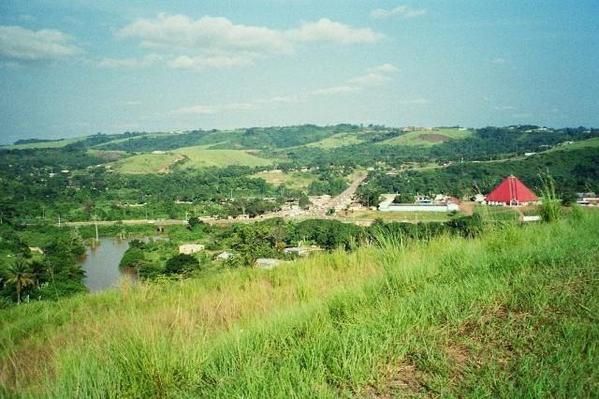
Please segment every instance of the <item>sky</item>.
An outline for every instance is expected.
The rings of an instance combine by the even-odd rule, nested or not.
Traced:
[[[370,123],[391,126],[500,126],[529,123],[554,127],[599,125],[599,0],[556,1],[550,0],[432,0],[428,1],[358,0],[199,0],[139,1],[95,0],[1,0],[0,5],[0,144],[22,139],[76,137],[100,132],[161,131],[303,124]]]

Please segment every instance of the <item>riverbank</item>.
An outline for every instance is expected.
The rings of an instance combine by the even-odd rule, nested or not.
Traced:
[[[589,214],[577,220],[563,220],[554,224],[497,227],[477,239],[442,236],[425,243],[382,240],[382,246],[362,247],[351,253],[320,254],[271,271],[245,269],[231,270],[201,279],[140,285],[90,296],[79,296],[54,303],[33,303],[1,311],[1,380],[7,392],[22,395],[64,397],[76,391],[83,397],[289,397],[391,396],[396,395],[518,397],[528,396],[589,397],[595,389],[597,363],[591,348],[599,338],[595,314],[599,313],[596,281],[599,233],[599,215]]]

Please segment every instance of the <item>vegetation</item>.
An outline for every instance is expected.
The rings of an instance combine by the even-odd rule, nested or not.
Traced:
[[[593,397],[597,366],[592,344],[599,338],[595,316],[599,310],[596,299],[599,214],[587,213],[577,220],[565,218],[553,223],[519,227],[511,224],[495,227],[474,239],[443,235],[417,242],[387,231],[372,244],[348,254],[342,251],[319,255],[269,271],[237,269],[216,276],[164,284],[159,282],[87,296],[78,296],[60,301],[31,303],[0,311],[1,379],[5,395],[64,397],[76,392],[83,397],[347,397],[351,396],[560,397]]]

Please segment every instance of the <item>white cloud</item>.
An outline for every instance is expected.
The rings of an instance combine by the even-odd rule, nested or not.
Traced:
[[[209,115],[217,113],[218,111],[217,107],[206,105],[194,105],[196,106],[185,107],[177,109],[172,112],[173,114],[182,115]]]
[[[199,19],[194,20],[184,15],[169,15],[161,13],[154,19],[139,19],[119,30],[116,35],[123,38],[136,38],[141,40],[142,47],[152,47],[192,49],[222,49],[251,50],[273,52],[284,52],[289,50],[289,43],[281,32],[265,27],[235,24],[226,18],[205,16]]]
[[[231,104],[217,105],[195,105],[193,106],[180,108],[171,112],[172,114],[179,115],[211,115],[224,112],[239,111],[245,111],[255,109],[256,105],[252,103],[229,103]]]
[[[491,60],[491,63],[499,65],[503,65],[507,63],[507,60],[501,57],[498,57]]]
[[[69,57],[81,52],[81,49],[74,45],[70,36],[58,30],[46,29],[36,31],[27,29],[19,26],[0,26],[0,57],[20,61],[29,61],[52,60]]]
[[[377,66],[368,69],[369,72],[374,73],[393,73],[399,71],[399,68],[396,67],[391,64],[388,63]]]
[[[357,28],[325,18],[312,22],[306,22],[293,29],[274,29],[262,26],[236,24],[226,18],[205,16],[195,20],[185,15],[170,15],[161,13],[154,19],[139,19],[117,31],[116,36],[123,39],[138,39],[141,47],[159,51],[167,58],[166,65],[172,68],[201,71],[210,68],[227,68],[253,65],[258,58],[270,55],[291,54],[300,43],[325,42],[346,45],[365,43],[374,43],[384,36],[368,28]],[[136,65],[133,61],[122,66]]]
[[[280,96],[258,99],[248,102],[240,102],[217,105],[207,105],[203,104],[183,107],[170,112],[171,115],[182,116],[205,115],[212,115],[220,113],[242,111],[254,110],[270,104],[285,104],[296,103],[322,96],[340,95],[350,93],[355,93],[364,90],[382,85],[391,79],[389,75],[400,69],[390,64],[383,64],[372,68],[368,68],[365,74],[349,79],[343,84],[311,90],[309,92],[292,95]],[[422,104],[429,102],[423,99],[411,100],[410,104]]]
[[[291,40],[303,42],[332,42],[342,44],[373,43],[381,39],[383,35],[368,28],[354,28],[345,24],[333,21],[327,18],[322,18],[315,22],[308,22],[304,23],[297,29],[290,30],[288,34]]]
[[[225,68],[254,65],[253,57],[249,55],[241,55],[226,54],[222,55],[203,55],[190,57],[186,55],[179,56],[167,62],[168,66],[175,69],[186,69],[199,71],[210,68]]]
[[[343,85],[338,86],[334,86],[326,88],[317,89],[312,91],[311,94],[316,96],[323,95],[329,95],[342,94],[354,92],[359,90],[359,87],[355,86]]]
[[[368,88],[380,86],[391,80],[390,75],[399,70],[398,68],[390,64],[381,65],[369,68],[366,73],[349,79],[342,85],[333,86],[331,87],[318,89],[311,92],[314,95],[328,95],[349,93],[359,91]]]
[[[516,107],[515,107],[511,105],[497,105],[493,107],[494,110],[499,111],[511,111],[516,110]]]
[[[423,98],[417,98],[413,99],[401,100],[399,103],[403,105],[426,105],[430,103],[431,102],[427,99]]]
[[[99,61],[98,66],[102,68],[136,68],[147,67],[155,64],[161,61],[162,57],[156,54],[149,54],[141,58],[104,58]]]
[[[389,10],[381,9],[376,9],[371,12],[371,18],[381,19],[393,17],[408,18],[412,18],[424,15],[427,13],[426,9],[415,9],[405,5],[401,5]]]

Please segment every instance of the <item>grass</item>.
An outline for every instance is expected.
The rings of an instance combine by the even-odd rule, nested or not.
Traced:
[[[84,140],[87,137],[79,137],[81,138],[64,139],[48,141],[31,143],[23,144],[14,144],[10,145],[0,146],[0,148],[13,150],[24,149],[33,149],[56,148],[61,148],[74,143]]]
[[[368,220],[381,219],[388,222],[394,221],[399,222],[442,222],[450,220],[449,214],[444,212],[384,212],[373,210],[361,210],[348,213],[347,215],[344,214],[340,215],[343,219],[352,220]]]
[[[0,311],[0,376],[6,395],[42,397],[171,397],[175,398],[300,397],[593,397],[598,387],[597,343],[599,339],[597,291],[599,214],[587,214],[577,221],[563,219],[555,223],[520,227],[511,223],[493,229],[477,240],[441,237],[428,242],[406,242],[398,238],[382,238],[378,246],[367,246],[350,253],[321,254],[271,271],[236,270],[203,279],[125,287],[119,290],[67,299],[57,303],[32,303]]]
[[[249,151],[237,150],[211,150],[207,149],[203,146],[196,146],[194,147],[187,147],[163,153],[146,153],[132,156],[118,161],[113,164],[113,168],[121,173],[132,174],[163,173],[167,173],[176,165],[189,169],[196,169],[210,167],[222,167],[232,165],[255,166],[266,166],[272,164],[272,160],[261,158],[253,154]]]
[[[148,153],[131,156],[118,161],[113,164],[113,168],[120,173],[131,174],[165,173],[169,171],[171,166],[178,160],[184,159],[183,156],[168,152],[170,153],[158,154],[154,154]]]
[[[575,143],[569,144],[562,144],[554,147],[544,152],[563,151],[569,151],[588,148],[599,148],[599,137],[595,137],[589,139],[578,141],[573,142]]]
[[[252,176],[264,179],[268,183],[279,186],[283,184],[290,188],[297,189],[306,189],[312,182],[316,180],[315,176],[309,173],[298,172],[286,173],[280,170],[273,170],[269,171],[265,171],[257,173]]]
[[[268,166],[274,162],[270,159],[265,159],[253,154],[251,151],[237,150],[209,150],[202,146],[196,147],[187,147],[178,149],[173,151],[174,154],[179,154],[188,158],[182,165],[186,168],[201,168],[214,166],[219,167],[234,165],[251,166]]]
[[[364,142],[354,134],[348,133],[342,133],[340,134],[336,134],[330,137],[324,139],[317,142],[310,143],[305,145],[305,147],[316,147],[324,149],[329,149],[336,148],[349,145],[358,144]]]
[[[462,130],[455,128],[435,128],[431,130],[418,130],[406,133],[388,140],[383,141],[379,144],[396,145],[431,146],[450,140],[457,140],[466,138],[472,135],[472,130]]]

